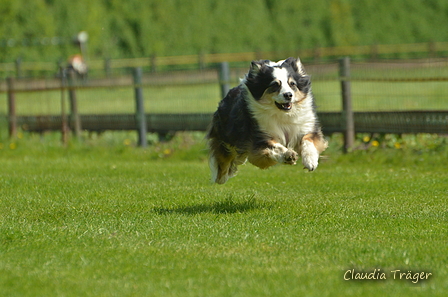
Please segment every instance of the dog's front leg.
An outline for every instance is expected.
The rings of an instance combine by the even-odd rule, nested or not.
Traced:
[[[292,165],[296,164],[298,158],[298,154],[293,150],[287,148],[281,144],[274,141],[268,141],[265,145],[254,148],[248,157],[249,162],[258,167],[262,169],[265,169],[278,163],[288,164]]]
[[[314,171],[318,166],[319,154],[327,147],[327,143],[323,137],[322,133],[311,133],[304,136],[301,141],[299,150],[302,160],[303,165],[310,171]]]

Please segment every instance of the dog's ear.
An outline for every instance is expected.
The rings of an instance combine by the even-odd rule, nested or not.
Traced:
[[[268,60],[256,60],[258,61],[253,61],[251,62],[250,73],[254,75],[257,75],[259,73],[263,66],[264,66],[270,63],[270,61]]]
[[[283,64],[286,64],[291,66],[295,72],[296,72],[302,75],[306,75],[306,73],[300,59],[298,58],[296,59],[292,57],[288,58],[289,59],[284,60]]]
[[[297,72],[302,75],[306,75],[306,72],[301,62],[300,58],[297,58],[296,61]]]
[[[250,73],[255,75],[258,74],[262,66],[263,65],[261,61],[253,61],[251,62]]]
[[[299,79],[297,83],[299,90],[306,94],[310,91],[311,85],[311,81],[309,76],[307,75],[302,75]]]

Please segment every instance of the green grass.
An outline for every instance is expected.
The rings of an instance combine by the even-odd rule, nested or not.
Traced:
[[[172,142],[155,144],[145,151],[127,145],[134,142],[133,136],[125,135],[114,139],[106,134],[99,140],[91,139],[82,144],[71,143],[69,148],[61,148],[56,140],[25,135],[11,146],[5,140],[0,149],[2,168],[0,175],[0,291],[3,296],[444,296],[448,289],[447,246],[447,186],[448,182],[446,141],[431,136],[424,145],[420,137],[410,139],[405,150],[373,147],[344,156],[339,153],[340,142],[336,137],[316,172],[306,173],[299,166],[279,166],[263,171],[249,165],[241,166],[239,175],[222,186],[210,185],[206,154],[198,135],[175,138]],[[369,272],[376,268],[388,272],[395,269],[432,272],[433,277],[416,285],[404,280],[393,280],[390,272],[386,281],[343,281],[343,275],[349,268]]]

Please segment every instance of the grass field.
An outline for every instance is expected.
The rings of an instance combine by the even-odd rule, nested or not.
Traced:
[[[14,142],[2,141],[0,152],[2,168],[0,175],[0,290],[2,296],[444,296],[448,290],[447,243],[447,212],[448,180],[446,139],[430,136],[407,137],[399,150],[375,145],[348,155],[339,154],[340,139],[332,138],[331,146],[316,172],[306,173],[299,166],[278,166],[263,172],[250,165],[241,166],[239,175],[222,186],[210,185],[204,144],[199,141],[201,135],[177,137],[169,143],[156,144],[145,150],[133,148],[133,135],[110,136],[106,133],[101,139],[88,139],[82,144],[73,143],[67,148],[60,147],[57,138],[26,136]],[[344,280],[347,270],[367,273],[379,269],[386,274],[387,280]],[[433,273],[428,280],[393,279],[393,270]]]

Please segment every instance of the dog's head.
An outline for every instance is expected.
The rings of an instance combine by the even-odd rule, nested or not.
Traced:
[[[299,59],[289,58],[288,59],[274,62],[268,60],[252,61],[250,69],[244,81],[249,90],[256,101],[265,106],[276,106],[280,111],[288,112],[305,99],[310,91],[311,83],[309,76],[305,72],[303,67]]]

